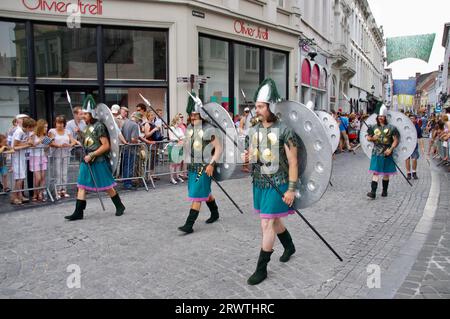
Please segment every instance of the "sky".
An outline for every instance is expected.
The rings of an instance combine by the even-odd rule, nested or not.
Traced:
[[[450,22],[450,0],[368,0],[373,14],[376,20],[378,26],[383,25],[385,38],[391,37],[435,33],[436,37],[433,49],[429,63],[416,59],[407,59],[394,62],[388,67],[393,69],[393,75],[394,79],[406,79],[414,75],[418,72],[423,74],[437,70],[439,65],[443,62],[445,50],[442,46],[442,40],[444,28],[444,24]]]

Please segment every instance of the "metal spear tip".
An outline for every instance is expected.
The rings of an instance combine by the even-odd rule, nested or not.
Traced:
[[[241,92],[244,98],[245,100],[246,98],[246,96],[243,89],[241,89]]]
[[[66,90],[67,101],[68,101],[70,105],[71,102],[71,98],[69,94],[68,90]]]
[[[344,93],[342,93],[344,97],[347,101],[351,101],[350,100]]]
[[[139,95],[147,105],[151,106],[151,105],[150,101],[145,98],[140,92]]]

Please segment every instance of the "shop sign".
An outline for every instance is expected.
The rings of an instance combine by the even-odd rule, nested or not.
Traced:
[[[259,26],[255,26],[242,20],[235,20],[234,23],[234,29],[235,33],[243,35],[251,38],[268,41],[269,39],[269,32],[268,28]]]
[[[103,0],[21,0],[24,7],[28,10],[35,12],[43,12],[56,13],[67,14],[68,10],[72,11],[73,7],[77,8],[79,13],[83,15],[85,14],[96,15],[102,15]]]

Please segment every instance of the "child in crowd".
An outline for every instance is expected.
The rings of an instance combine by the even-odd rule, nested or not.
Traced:
[[[3,135],[0,134],[0,171],[1,183],[0,192],[8,192],[11,190],[8,186],[8,181],[7,177],[8,173],[8,168],[6,164],[7,155],[12,153],[14,152],[7,144],[7,136]]]
[[[15,152],[13,154],[12,158],[13,168],[13,172],[15,183],[15,192],[12,193],[11,200],[11,204],[16,205],[21,205],[24,203],[29,202],[29,199],[23,196],[22,192],[18,192],[16,191],[24,189],[24,181],[26,177],[27,168],[26,163],[26,157],[27,149],[34,145],[33,144],[30,137],[36,125],[36,121],[28,117],[23,119],[22,127],[18,126],[13,135],[12,142],[12,146]]]

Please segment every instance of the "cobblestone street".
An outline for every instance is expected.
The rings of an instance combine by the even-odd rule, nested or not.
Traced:
[[[269,278],[260,285],[252,288],[245,283],[255,269],[261,241],[259,220],[252,212],[251,181],[248,177],[226,181],[222,185],[247,214],[241,215],[217,187],[213,185],[221,215],[220,221],[212,225],[204,224],[210,213],[204,206],[191,236],[183,236],[176,228],[183,224],[189,210],[185,185],[159,187],[155,190],[124,193],[121,197],[128,209],[123,217],[114,217],[112,203],[105,198],[107,212],[103,212],[97,199],[89,199],[84,221],[72,223],[66,222],[63,217],[74,210],[74,202],[0,214],[0,298],[372,298],[449,297],[449,226],[448,217],[449,179],[437,168],[431,169],[425,158],[419,161],[419,178],[412,189],[399,174],[391,183],[389,197],[371,201],[365,196],[370,187],[369,160],[361,151],[355,155],[349,154],[339,155],[335,161],[331,187],[319,203],[303,212],[306,217],[343,258],[344,262],[340,263],[298,216],[289,217],[286,222],[297,248],[297,253],[288,264],[282,264],[277,260],[284,250],[278,240],[269,267]],[[430,221],[430,231],[422,234],[424,244],[417,240],[412,246],[411,241],[426,210],[430,195],[436,197],[435,218]],[[77,264],[81,271],[81,289],[70,289],[67,285],[67,266]],[[368,289],[368,265],[378,265],[381,270],[381,289]],[[399,263],[406,246],[418,252],[418,256]],[[437,172],[440,194],[432,194],[432,170]]]

